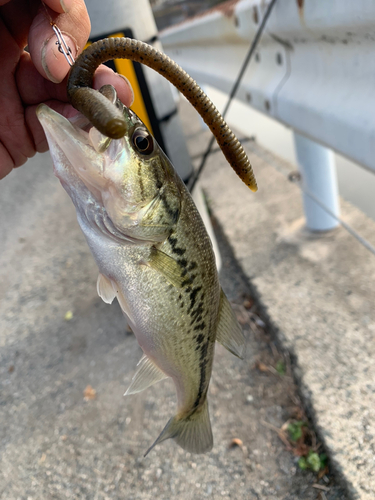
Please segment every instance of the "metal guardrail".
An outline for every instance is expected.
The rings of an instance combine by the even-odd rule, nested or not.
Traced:
[[[305,2],[301,0],[278,0],[269,19],[257,51],[240,84],[236,98],[290,127],[295,131],[297,153],[307,187],[338,216],[337,187],[334,165],[329,153],[322,145],[337,151],[369,169],[375,170],[375,2],[371,0],[345,0]],[[241,0],[230,4],[232,9],[218,9],[161,32],[164,50],[200,83],[206,83],[226,92],[230,91],[244,57],[269,4],[268,0]],[[308,227],[316,230],[329,229],[338,223],[312,201],[304,199]],[[314,168],[317,161],[322,169]],[[324,187],[324,192],[319,191],[319,185]]]

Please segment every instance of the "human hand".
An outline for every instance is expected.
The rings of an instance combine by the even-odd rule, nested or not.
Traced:
[[[74,59],[82,51],[90,32],[90,20],[83,0],[44,0],[44,5],[38,0],[0,0],[0,179],[4,177],[14,168],[22,165],[37,152],[45,152],[48,148],[44,133],[34,111],[42,101],[65,116],[70,117],[76,113],[68,103],[66,88],[66,76],[69,70],[69,66],[63,54],[58,51],[57,40],[50,23],[51,19],[58,26],[71,49]],[[132,92],[127,82],[105,66],[101,66],[96,73],[93,87],[98,88],[105,84],[111,84],[116,88],[119,97],[126,105],[130,105],[132,100]],[[27,44],[29,53],[24,50]]]

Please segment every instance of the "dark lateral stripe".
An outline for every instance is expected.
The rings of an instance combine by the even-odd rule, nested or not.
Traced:
[[[199,365],[200,369],[200,380],[197,397],[193,405],[193,408],[197,408],[201,402],[202,397],[206,395],[206,391],[204,391],[204,388],[206,380],[206,369],[208,360],[207,358],[207,354],[209,343],[209,338],[205,343],[201,345],[200,361]]]
[[[156,187],[159,191],[162,188],[163,184],[159,176],[158,168],[154,162],[151,163],[152,168],[149,170],[151,171],[153,175],[155,180]]]
[[[197,268],[197,263],[193,261],[194,262],[191,262],[187,270],[187,271],[191,271]]]
[[[181,248],[177,247],[177,238],[175,238],[171,236],[168,237],[168,242],[170,243],[172,250],[173,253],[177,253],[176,254],[181,256],[182,255],[186,252],[186,249]]]
[[[190,312],[194,307],[196,302],[197,296],[198,293],[202,290],[202,286],[198,286],[194,288],[193,288],[192,292],[191,292],[189,297],[190,299],[190,306],[188,311],[188,315]]]
[[[197,325],[193,328],[195,331],[199,331],[199,330],[203,331],[205,327],[205,323],[203,322]]]
[[[191,325],[192,325],[196,322],[200,322],[202,319],[204,311],[203,302],[204,301],[201,301],[197,308],[193,310],[189,313],[191,318],[192,318],[190,324]]]
[[[178,259],[177,262],[181,267],[186,268],[188,263],[189,262],[185,259]]]
[[[202,343],[204,339],[204,335],[202,333],[200,334],[196,337],[196,341],[199,345],[200,344]]]
[[[180,210],[179,208],[178,208],[174,210],[171,207],[164,193],[160,193],[160,198],[168,214],[171,218],[173,223],[177,222],[179,216]]]
[[[186,251],[186,249],[178,248],[179,247],[175,247],[171,249],[173,250],[172,251],[178,255],[183,255]]]

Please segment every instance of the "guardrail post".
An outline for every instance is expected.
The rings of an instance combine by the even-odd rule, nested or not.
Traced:
[[[294,138],[297,157],[302,178],[301,181],[304,189],[303,194],[303,202],[307,227],[312,231],[328,231],[338,226],[339,222],[315,201],[315,199],[320,201],[332,214],[338,217],[340,212],[336,171],[333,151],[301,135],[294,132]]]

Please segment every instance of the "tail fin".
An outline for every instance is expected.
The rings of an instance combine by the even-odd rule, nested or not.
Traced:
[[[213,446],[213,439],[209,414],[207,398],[202,406],[186,418],[178,418],[178,416],[171,418],[159,436],[151,447],[147,451],[145,456],[158,444],[169,438],[174,439],[181,447],[187,451],[198,454],[207,452],[211,450]]]

